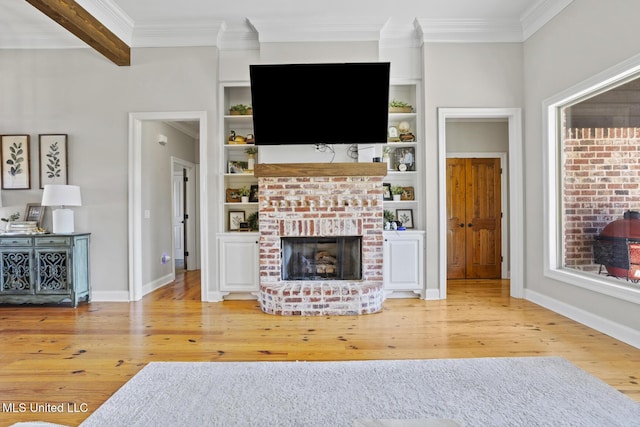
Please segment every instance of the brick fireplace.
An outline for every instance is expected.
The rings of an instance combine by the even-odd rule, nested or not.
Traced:
[[[257,164],[254,171],[259,187],[260,255],[260,290],[259,299],[262,310],[267,313],[279,315],[354,315],[374,313],[381,310],[384,299],[383,282],[382,181],[386,173],[386,165],[379,163],[306,163],[302,164]],[[340,238],[359,237],[361,251],[358,267],[361,269],[359,279],[336,279],[329,275],[302,280],[283,280],[283,252],[282,247],[283,239],[294,238],[309,238],[313,241],[333,237]],[[335,254],[328,253],[322,256],[335,259]]]

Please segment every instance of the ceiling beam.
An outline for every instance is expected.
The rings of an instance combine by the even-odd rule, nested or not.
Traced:
[[[83,8],[75,0],[25,0],[29,3],[110,60],[118,66],[130,66],[130,47],[114,34],[99,21]]]

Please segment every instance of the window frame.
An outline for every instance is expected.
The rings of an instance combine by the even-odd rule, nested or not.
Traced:
[[[543,163],[544,195],[543,199],[544,219],[544,275],[549,278],[623,300],[640,304],[640,287],[618,279],[596,276],[591,273],[563,267],[564,228],[562,211],[563,179],[563,158],[561,113],[562,109],[633,79],[640,78],[640,55],[637,55],[543,101],[543,138],[547,142],[542,144],[544,148]]]

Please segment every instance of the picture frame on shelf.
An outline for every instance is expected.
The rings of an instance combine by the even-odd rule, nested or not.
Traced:
[[[245,211],[234,211],[228,211],[228,229],[231,231],[239,231],[241,227],[241,224],[246,222],[245,215]]]
[[[38,203],[30,203],[26,205],[24,217],[24,221],[35,221],[38,228],[41,228],[44,214],[46,207]]]
[[[10,190],[31,189],[30,174],[30,150],[29,143],[30,139],[29,135],[2,135],[0,138],[0,156],[2,164],[2,189]]]
[[[229,161],[228,164],[227,173],[232,174],[242,174],[247,173],[248,166],[248,162],[246,161]]]
[[[407,187],[403,187],[403,191],[401,195],[401,200],[406,201],[411,201],[415,200],[415,191],[413,186],[405,186]]]
[[[389,201],[393,200],[393,197],[391,191],[391,183],[383,183],[383,200],[385,201]]]
[[[408,229],[413,229],[414,227],[413,214],[413,209],[396,209],[396,216],[397,220],[401,222],[404,227]]]
[[[258,202],[259,198],[259,188],[257,184],[254,184],[250,186],[250,191],[249,202]]]
[[[415,147],[399,147],[394,150],[392,158],[393,160],[394,170],[405,171],[415,171]]]
[[[395,126],[389,126],[388,129],[388,142],[398,142],[400,141],[398,128]]]
[[[226,190],[226,202],[229,203],[240,203],[241,201],[241,193],[240,189],[236,188],[229,188],[227,189]]]
[[[51,184],[66,185],[68,180],[67,149],[67,144],[68,134],[39,134],[39,151],[40,187],[43,190],[44,185]]]

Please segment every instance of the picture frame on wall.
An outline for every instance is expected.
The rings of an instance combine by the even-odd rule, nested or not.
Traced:
[[[414,227],[413,214],[413,209],[396,209],[396,216],[397,220],[401,222],[404,227],[408,229],[413,229]]]
[[[34,221],[37,223],[37,227],[41,228],[44,214],[46,207],[38,203],[30,203],[26,205],[24,221]]]
[[[229,219],[228,217],[229,225],[229,230],[232,231],[239,231],[241,226],[240,224],[245,222],[245,211],[229,211]]]
[[[29,143],[30,139],[29,135],[0,135],[0,157],[2,165],[2,189],[7,190],[31,189],[30,174],[30,150]]]
[[[47,184],[51,184],[66,185],[68,180],[67,145],[68,134],[39,134],[39,154],[40,186],[41,190]]]

